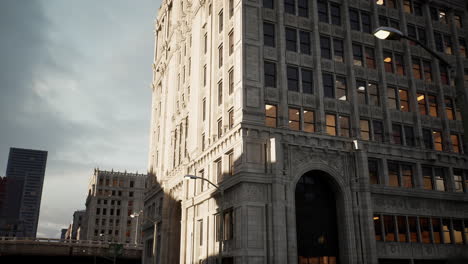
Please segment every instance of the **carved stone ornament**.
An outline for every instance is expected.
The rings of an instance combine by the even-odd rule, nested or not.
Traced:
[[[320,163],[335,170],[339,172],[344,172],[344,168],[343,159],[339,156],[325,153],[321,153],[315,152],[310,148],[295,147],[297,148],[291,148],[291,161],[292,159],[291,165],[291,169],[299,168],[309,163]]]

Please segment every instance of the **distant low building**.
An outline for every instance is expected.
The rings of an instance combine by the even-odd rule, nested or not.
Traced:
[[[110,242],[127,243],[135,243],[136,230],[141,223],[141,219],[131,217],[131,213],[140,212],[143,208],[143,199],[146,174],[111,171],[107,171],[95,169],[93,175],[90,180],[88,194],[86,201],[86,208],[80,233],[80,239],[85,240],[97,240]],[[138,235],[138,241],[141,241],[141,235]]]

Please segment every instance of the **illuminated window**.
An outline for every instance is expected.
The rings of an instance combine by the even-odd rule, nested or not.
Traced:
[[[314,111],[306,110],[304,110],[303,113],[303,117],[304,121],[303,130],[306,132],[314,132],[315,130],[315,122]]]
[[[396,236],[395,221],[394,216],[388,215],[384,215],[383,217],[385,237],[385,241],[389,242],[396,241]]]
[[[419,242],[418,232],[417,219],[416,217],[409,216],[408,218],[408,222],[410,238],[410,242]]]
[[[451,234],[451,227],[450,219],[442,219],[442,230],[443,236],[442,234],[443,242],[444,244],[448,244],[452,243]]]
[[[397,216],[398,235],[398,241],[401,242],[407,242],[407,230],[406,217],[404,216]]]
[[[456,27],[461,28],[463,27],[462,17],[459,15],[454,15],[454,20]]]
[[[361,119],[360,122],[360,135],[362,140],[370,140],[370,131],[369,120]]]
[[[432,95],[428,95],[427,97],[428,99],[429,111],[429,115],[433,117],[438,117],[438,107],[437,100],[436,96]]]
[[[289,108],[289,129],[294,130],[300,130],[300,110],[295,108]]]
[[[467,56],[467,45],[465,39],[461,38],[459,38],[459,49],[460,55],[464,58],[468,57]]]
[[[413,75],[415,79],[421,79],[422,81],[422,73],[421,69],[420,60],[418,59],[413,58],[412,60],[413,70]]]
[[[390,161],[389,160],[388,165],[389,186],[396,187],[401,187],[412,188],[413,186],[413,172],[412,165],[404,163],[399,163],[394,161]]]
[[[274,105],[265,104],[265,122],[266,126],[271,127],[277,127],[277,107]]]
[[[394,87],[388,87],[387,90],[387,107],[391,109],[398,109],[397,107],[397,103],[396,88]]]
[[[385,6],[388,7],[392,8],[396,8],[396,0],[375,0],[377,5]]]
[[[391,52],[387,51],[383,51],[384,64],[385,72],[390,73],[394,73],[393,56]]]
[[[439,218],[433,218],[431,219],[432,225],[433,237],[433,241],[435,244],[439,244],[442,242],[441,239],[442,236],[441,223]]]
[[[340,136],[345,137],[350,137],[350,130],[349,117],[340,115],[339,117],[340,125]]]
[[[422,115],[427,115],[427,109],[426,98],[424,94],[418,93],[417,96],[418,105],[419,113]]]
[[[375,69],[376,67],[375,58],[375,54],[374,49],[369,47],[365,47],[364,49],[365,53],[366,67],[368,68]]]
[[[432,168],[430,167],[424,167],[422,168],[423,178],[423,185],[424,189],[429,190],[433,190],[434,188],[434,184],[432,174]]]
[[[336,115],[334,114],[326,114],[326,130],[327,134],[335,136],[337,135],[336,119]]]
[[[464,192],[464,189],[468,188],[468,185],[465,185],[464,187],[464,181],[463,179],[464,175],[463,170],[459,169],[454,169],[453,172],[454,178],[454,182],[455,192]],[[467,182],[468,184],[468,179],[467,178]]]
[[[452,145],[452,148],[453,152],[457,153],[461,153],[461,151],[459,139],[457,134],[451,134],[450,137]]]
[[[409,112],[409,102],[408,91],[403,89],[399,89],[399,109],[404,112]]]
[[[445,191],[446,189],[445,179],[444,170],[441,168],[434,168],[435,190],[441,191]]]
[[[394,54],[394,58],[395,62],[396,73],[400,75],[406,75],[406,73],[404,63],[403,55],[399,54]]]
[[[431,243],[431,234],[430,236],[431,230],[429,222],[429,218],[424,217],[420,217],[419,219],[419,223],[421,235],[422,243]]]
[[[433,131],[432,133],[433,141],[433,145],[435,150],[439,151],[443,151],[443,146],[442,135],[440,131]]]
[[[454,219],[452,220],[453,228],[453,235],[455,244],[463,244],[463,227],[462,220],[458,219]],[[465,223],[465,226],[468,230],[468,223]],[[466,243],[468,244],[468,240]]]

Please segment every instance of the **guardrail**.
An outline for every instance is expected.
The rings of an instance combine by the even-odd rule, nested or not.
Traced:
[[[33,242],[47,244],[64,244],[71,245],[69,244],[84,246],[94,246],[107,247],[112,244],[116,244],[118,242],[111,242],[91,240],[77,240],[67,239],[45,238],[39,238],[17,237],[0,237],[0,243],[29,243]],[[142,245],[133,244],[129,243],[124,243],[123,245],[125,249],[142,249]]]

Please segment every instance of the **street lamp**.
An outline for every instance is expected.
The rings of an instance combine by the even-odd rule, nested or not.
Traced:
[[[407,39],[415,43],[421,47],[429,53],[436,58],[449,69],[454,69],[450,63],[445,59],[438,54],[433,50],[425,45],[425,44],[414,38],[404,34],[397,29],[390,27],[379,27],[373,32],[374,36],[382,40],[394,40]],[[463,79],[463,72],[458,69],[455,73],[455,88],[457,92],[462,95],[462,112],[464,113],[463,118],[463,123],[464,131],[468,131],[468,110],[466,94],[464,90]],[[468,137],[464,137],[464,143],[465,147],[468,143]]]
[[[144,211],[142,210],[141,210],[137,213],[135,212],[130,215],[131,218],[135,218],[136,216],[137,220],[136,224],[135,237],[135,243],[137,246],[138,242],[138,230],[139,218],[140,214]]]
[[[220,221],[219,242],[219,247],[218,264],[222,264],[222,242],[224,238],[224,225],[224,210],[223,206],[224,198],[224,192],[220,187],[209,180],[205,178],[193,175],[185,175],[184,177],[188,179],[198,179],[206,181],[217,189],[220,193]]]

